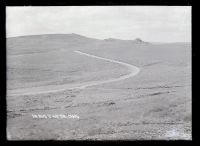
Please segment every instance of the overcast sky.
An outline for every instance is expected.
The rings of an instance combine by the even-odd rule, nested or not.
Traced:
[[[36,7],[26,6],[24,7],[6,7],[6,27],[7,37],[40,34],[70,33],[75,33],[83,35],[90,37],[101,39],[109,38],[130,39],[140,38],[145,41],[156,42],[191,42],[191,6],[179,6],[181,7],[173,6],[150,6],[89,6],[84,6],[48,7]]]

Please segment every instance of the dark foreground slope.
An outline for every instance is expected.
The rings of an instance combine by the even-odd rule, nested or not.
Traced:
[[[136,43],[132,41],[125,41],[117,40],[113,41],[92,39],[75,34],[69,34],[67,35],[46,35],[9,38],[7,42],[7,68],[8,82],[7,111],[8,109],[7,126],[8,138],[13,140],[26,139],[54,139],[58,140],[81,139],[98,139],[102,140],[111,139],[172,139],[191,139],[191,45],[187,43],[171,43],[166,44]],[[122,61],[136,66],[140,68],[140,73],[133,77],[122,81],[80,89],[68,90],[60,92],[32,95],[14,96],[10,95],[17,90],[25,88],[31,91],[35,87],[39,87],[54,86],[64,84],[70,86],[80,83],[103,80],[121,76],[128,73],[127,69],[119,65],[92,58],[74,53],[73,50],[79,50],[83,52],[106,58]],[[75,118],[58,119],[54,118],[43,118],[37,119],[32,117],[32,114],[66,114],[74,114],[79,116],[79,119]]]

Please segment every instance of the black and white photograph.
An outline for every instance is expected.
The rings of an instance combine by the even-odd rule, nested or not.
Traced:
[[[192,6],[6,6],[6,93],[6,136],[8,140],[93,140],[97,141],[114,140],[192,140],[192,114],[191,67],[191,14]]]

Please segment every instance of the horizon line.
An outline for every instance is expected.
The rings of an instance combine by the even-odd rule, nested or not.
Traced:
[[[75,33],[46,33],[44,34],[34,34],[24,35],[10,36],[6,36],[6,39],[9,38],[23,37],[34,36],[50,35],[66,35],[73,34],[81,36],[88,38],[100,40],[111,39],[116,39],[120,40],[129,41],[134,40],[139,38],[140,39],[145,42],[156,43],[192,43],[192,41],[172,41],[174,42],[170,41],[165,42],[153,41],[144,41],[142,38],[138,37],[134,38],[136,39],[124,39],[113,37],[109,37],[102,39],[95,38],[91,37],[88,37],[84,35]]]

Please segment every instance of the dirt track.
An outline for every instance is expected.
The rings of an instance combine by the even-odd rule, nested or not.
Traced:
[[[130,72],[129,74],[121,76],[117,78],[113,78],[105,80],[95,81],[90,82],[86,82],[82,84],[77,84],[76,86],[72,87],[67,87],[67,85],[52,85],[41,88],[42,87],[36,87],[31,89],[31,91],[30,93],[30,89],[21,89],[13,91],[16,93],[10,95],[9,93],[9,96],[29,95],[33,95],[37,94],[46,93],[58,92],[66,90],[78,89],[82,89],[87,87],[92,86],[104,84],[118,81],[126,79],[134,76],[138,74],[140,70],[139,68],[130,64],[123,62],[114,60],[101,57],[85,53],[84,53],[80,51],[73,51],[81,55],[85,55],[93,58],[102,60],[107,61],[114,63],[120,64],[121,65],[127,67]]]

